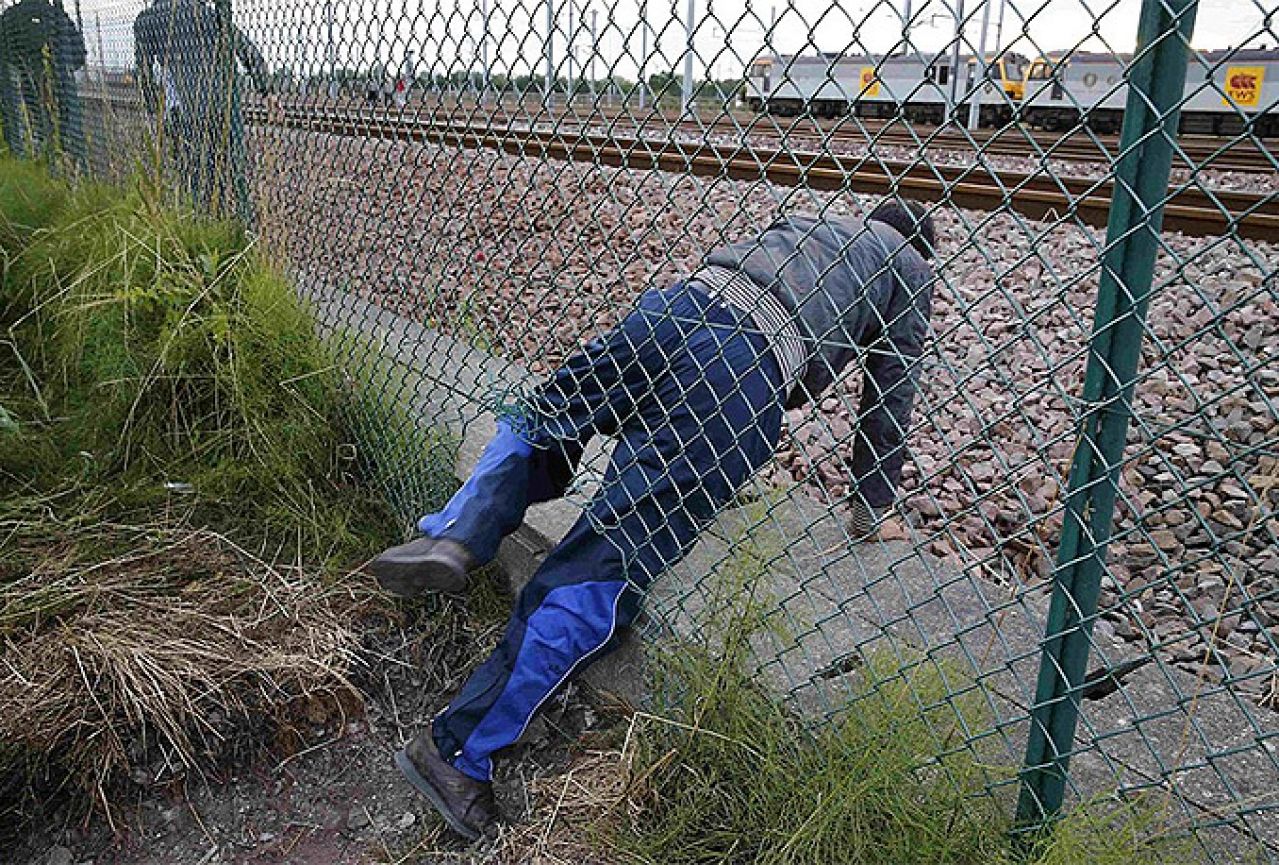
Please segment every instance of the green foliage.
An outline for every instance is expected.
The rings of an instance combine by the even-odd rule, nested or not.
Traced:
[[[65,186],[31,165],[0,159],[0,584],[0,638],[7,664],[0,676],[0,837],[39,816],[47,798],[59,793],[112,812],[115,784],[158,747],[167,764],[194,768],[240,734],[250,736],[265,719],[290,730],[294,710],[347,712],[356,698],[346,677],[359,640],[358,617],[389,612],[370,580],[349,568],[398,537],[406,516],[452,492],[454,443],[415,424],[370,348],[330,343],[319,337],[311,311],[235,223],[201,220],[160,207],[149,187]],[[225,730],[208,725],[210,713],[228,719]]]
[[[1018,854],[1010,835],[1010,803],[988,795],[991,783],[1010,780],[1015,771],[964,745],[967,731],[990,728],[983,696],[946,662],[925,655],[871,654],[856,672],[850,700],[832,722],[815,727],[761,685],[751,663],[751,639],[764,625],[768,603],[758,595],[768,556],[748,539],[739,542],[737,559],[721,572],[701,632],[716,635],[710,652],[683,647],[662,653],[656,688],[667,700],[660,716],[640,716],[629,809],[609,841],[632,861],[651,863],[781,863],[904,865],[1025,862],[1054,865],[1178,862],[1157,811],[1123,806],[1081,808],[1026,856]]]
[[[1129,800],[1100,798],[1075,806],[1033,847],[1027,859],[1033,865],[1182,865],[1207,859],[1183,831],[1178,832],[1169,815],[1169,802],[1165,794],[1154,793]],[[1222,858],[1236,859],[1244,852],[1239,845],[1229,851],[1220,851]]]
[[[57,220],[67,205],[70,196],[65,187],[48,182],[43,169],[35,163],[16,160],[8,157],[0,157],[0,252],[4,257],[0,261],[0,280],[6,274],[9,257],[22,247],[34,232],[47,227]],[[3,303],[0,301],[0,315],[3,315]]]
[[[29,493],[109,485],[123,510],[153,507],[176,498],[192,502],[201,518],[261,535],[283,535],[324,559],[366,554],[401,528],[370,491],[393,474],[385,461],[371,484],[353,484],[369,450],[395,461],[410,451],[433,454],[446,443],[408,435],[413,425],[339,374],[335,354],[316,334],[312,314],[282,277],[266,265],[242,230],[232,222],[199,221],[157,206],[146,188],[66,187],[26,164],[0,161],[0,244],[5,266],[0,278],[0,398],[11,418],[5,447],[0,452],[0,486]],[[376,439],[357,442],[356,421]]]
[[[878,658],[864,669],[865,686],[836,722],[810,731],[787,706],[763,689],[750,671],[750,636],[761,627],[764,606],[755,593],[766,557],[744,540],[738,560],[727,569],[710,607],[712,620],[703,631],[724,635],[714,655],[687,651],[665,653],[670,665],[661,673],[662,692],[677,695],[664,722],[658,722],[643,740],[639,772],[648,776],[651,806],[640,811],[618,841],[641,861],[679,863],[740,862],[830,863],[887,862],[990,862],[1000,842],[997,811],[988,801],[971,799],[971,784],[983,771],[968,751],[945,754],[949,737],[959,724],[977,722],[977,700],[945,701],[947,681],[932,661],[906,673]]]

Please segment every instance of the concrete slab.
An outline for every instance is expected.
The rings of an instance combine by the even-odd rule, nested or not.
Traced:
[[[1047,588],[997,584],[976,571],[937,559],[904,542],[848,545],[840,520],[802,493],[755,489],[764,502],[728,511],[707,531],[688,558],[652,587],[641,629],[645,634],[714,646],[714,636],[705,632],[708,612],[734,566],[736,542],[749,537],[761,550],[766,565],[750,584],[765,607],[768,627],[754,639],[759,674],[814,719],[836,712],[854,692],[864,658],[881,655],[915,665],[942,662],[999,721],[969,734],[984,736],[999,762],[1016,767],[1022,758],[1047,606]],[[1177,670],[1152,663],[1131,676],[1126,687],[1102,700],[1084,703],[1072,776],[1076,798],[1088,798],[1121,789],[1171,790],[1187,817],[1200,822],[1219,818],[1223,826],[1209,842],[1230,851],[1258,843],[1279,846],[1279,763],[1275,755],[1279,716],[1219,688],[1205,688]],[[457,477],[465,477],[494,430],[490,408],[531,382],[527,369],[350,295],[313,289],[310,294],[325,329],[358,331],[362,344],[382,355],[403,386],[393,395],[432,425],[445,425],[460,438]],[[588,451],[581,479],[568,499],[531,508],[526,523],[504,542],[498,559],[516,590],[579,516],[603,467],[605,442]],[[588,669],[587,681],[637,705],[644,701],[644,654],[633,634],[621,650]],[[1094,663],[1111,665],[1140,656],[1133,645],[1109,641],[1098,631]]]

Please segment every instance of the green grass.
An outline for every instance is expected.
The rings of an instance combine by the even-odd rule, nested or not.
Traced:
[[[0,652],[0,837],[37,815],[47,796],[60,791],[113,817],[112,794],[138,755],[158,748],[192,771],[245,729],[286,728],[292,706],[331,704],[340,715],[359,700],[347,679],[367,613],[395,614],[367,577],[350,570],[403,533],[409,514],[441,504],[455,484],[450,471],[457,443],[416,424],[368,352],[352,366],[348,347],[319,339],[311,312],[235,222],[201,220],[162,206],[148,185],[67,187],[36,166],[0,158]],[[231,728],[209,728],[210,713],[230,720]]]
[[[337,560],[365,551],[401,532],[404,522],[369,491],[388,488],[398,473],[433,467],[415,491],[428,497],[447,480],[438,466],[450,464],[452,442],[419,431],[396,404],[382,399],[377,382],[353,381],[339,373],[340,357],[315,334],[311,313],[233,222],[200,221],[158,206],[143,184],[124,189],[86,185],[71,191],[26,163],[0,162],[0,404],[5,408],[0,484],[27,493],[109,485],[123,510],[191,501],[202,519],[264,535],[289,534],[294,542]]]
[[[719,574],[702,632],[722,635],[710,652],[683,646],[661,653],[655,687],[666,700],[660,712],[638,719],[632,734],[631,788],[619,820],[605,821],[607,842],[631,862],[694,865],[714,863],[786,863],[790,865],[927,865],[931,863],[1031,863],[1035,865],[1135,865],[1194,861],[1185,842],[1170,840],[1159,804],[1098,802],[1074,811],[1028,853],[1014,849],[1008,796],[988,793],[991,783],[1011,780],[1016,770],[967,743],[970,731],[992,729],[983,697],[953,666],[931,657],[870,655],[858,670],[845,708],[827,724],[809,724],[752,675],[751,636],[764,626],[768,600],[757,595],[768,556],[745,539],[734,562]]]

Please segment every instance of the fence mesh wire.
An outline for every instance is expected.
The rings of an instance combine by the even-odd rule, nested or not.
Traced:
[[[1279,54],[1273,7],[1260,3],[906,0],[902,3],[617,2],[482,0],[477,4],[318,0],[23,1],[0,6],[0,85],[7,147],[77,177],[161,176],[176,198],[201,212],[242,217],[349,343],[353,365],[373,346],[390,362],[382,394],[465,438],[627,315],[642,292],[689,276],[709,249],[756,235],[783,213],[863,218],[882,194],[925,202],[939,229],[930,325],[924,356],[908,359],[918,387],[901,487],[872,540],[849,538],[850,468],[864,401],[858,361],[810,404],[787,412],[777,453],[695,551],[653,588],[650,623],[688,635],[715,572],[745,535],[768,540],[770,616],[779,626],[758,638],[759,673],[816,717],[836,717],[862,658],[886,651],[906,665],[958,664],[951,700],[978,693],[992,720],[949,737],[947,747],[994,752],[1012,771],[991,771],[989,794],[1013,800],[1044,675],[1055,676],[1048,598],[1071,567],[1104,559],[1095,605],[1068,596],[1087,649],[1086,676],[1067,680],[1056,701],[1079,713],[1065,781],[1070,801],[1148,790],[1166,799],[1176,830],[1193,834],[1206,857],[1279,859],[1278,660],[1279,618],[1279,365],[1279,253]],[[1128,418],[1119,447],[1067,508],[1073,462],[1097,413]],[[1101,278],[1111,255],[1139,237],[1154,237],[1148,272],[1125,270],[1117,286]],[[608,457],[589,451],[569,498],[587,508]],[[407,521],[420,506],[421,490],[410,469],[385,484]],[[1121,376],[1103,342],[1140,339],[1137,372]],[[1086,369],[1117,379],[1121,396],[1100,404],[1086,397]],[[1141,72],[1180,42],[1185,79]],[[1061,542],[1073,519],[1088,541],[1073,561]],[[1105,488],[1115,497],[1113,519],[1089,523]],[[1145,161],[1162,146],[1172,150],[1166,178]],[[1159,190],[1153,198],[1122,170],[1125,159]],[[1125,219],[1111,213],[1129,192],[1139,200]],[[1137,108],[1155,122],[1123,128]],[[1162,24],[1138,44],[1143,17]]]

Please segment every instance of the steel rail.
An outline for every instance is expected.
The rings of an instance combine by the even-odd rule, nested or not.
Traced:
[[[431,119],[346,111],[285,109],[275,112],[252,106],[247,110],[251,121],[332,134],[435,143],[449,146],[492,149],[515,155],[565,159],[634,170],[656,170],[820,189],[880,193],[894,192],[917,200],[947,200],[960,207],[984,211],[1011,209],[1031,218],[1105,226],[1114,196],[1110,179],[1060,178],[1034,173],[1003,171],[987,165],[939,166],[925,163],[741,145],[656,140],[634,136],[583,134],[436,122]],[[1279,242],[1279,197],[1272,193],[1201,189],[1194,185],[1170,189],[1164,213],[1164,228],[1195,236],[1214,236],[1233,232],[1250,239]]]
[[[634,170],[655,170],[811,188],[882,194],[893,192],[921,201],[947,200],[957,206],[982,211],[1009,209],[1034,219],[1105,226],[1113,198],[1113,184],[1108,178],[1055,177],[1047,173],[1010,171],[979,162],[953,166],[932,165],[922,160],[888,160],[870,154],[852,155],[741,143],[727,145],[701,140],[684,141],[610,133],[605,135],[560,129],[551,130],[497,125],[490,116],[484,124],[444,122],[430,116],[416,117],[405,111],[288,106],[272,108],[254,104],[244,108],[249,122],[342,135],[433,143],[592,163]],[[1276,194],[1202,188],[1189,184],[1171,189],[1164,211],[1164,228],[1194,236],[1216,236],[1234,232],[1244,238],[1279,243],[1279,198]],[[137,100],[111,99],[121,107],[141,110]]]
[[[668,136],[673,129],[698,139],[710,134],[733,136],[749,135],[761,145],[779,147],[828,147],[831,142],[852,147],[879,145],[928,150],[959,150],[985,155],[1113,165],[1120,156],[1118,137],[1075,128],[1063,133],[1040,132],[1015,124],[971,131],[846,116],[830,122],[807,117],[781,119],[768,115],[723,112],[708,119],[672,115],[650,108],[635,112],[591,103],[584,113],[565,106],[551,110],[532,104],[526,110],[513,112],[504,104],[471,104],[467,111],[460,102],[447,113],[432,111],[429,116],[437,122],[488,121],[494,124],[548,124],[562,130],[575,123],[580,129],[599,125],[638,136],[649,130]],[[1268,149],[1267,142],[1242,134],[1235,136],[1180,136],[1174,159],[1174,169],[1267,173],[1279,172],[1279,152]],[[396,118],[415,109],[368,108],[352,100],[346,104],[304,105],[309,110],[340,110]],[[127,88],[112,87],[119,102],[137,101]],[[100,98],[86,92],[86,98]]]

